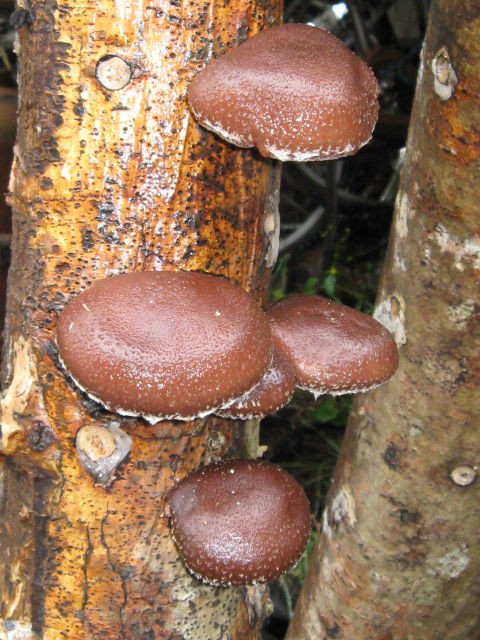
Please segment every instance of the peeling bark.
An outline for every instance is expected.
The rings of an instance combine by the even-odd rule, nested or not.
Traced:
[[[288,636],[292,640],[351,639],[360,640],[472,640],[480,638],[480,530],[480,483],[475,480],[479,462],[478,390],[480,381],[480,317],[479,313],[480,221],[478,214],[480,159],[480,11],[477,2],[434,0],[423,52],[403,174],[396,206],[396,214],[377,305],[377,317],[393,331],[400,349],[400,369],[390,383],[356,399],[324,515],[323,534],[317,546]],[[452,94],[437,87],[441,82],[454,84]],[[441,66],[432,64],[442,52]]]
[[[19,1],[18,7],[31,11],[32,21],[19,28],[17,42],[19,57],[19,127],[10,187],[13,212],[12,263],[9,278],[4,356],[0,474],[0,638],[76,639],[246,639],[256,637],[269,600],[257,596],[254,609],[242,590],[202,586],[186,572],[170,537],[162,499],[174,481],[204,463],[230,455],[257,456],[258,425],[211,418],[188,423],[164,421],[154,426],[109,414],[76,389],[60,369],[54,339],[57,318],[66,301],[98,278],[132,270],[195,269],[225,275],[263,300],[269,277],[269,240],[263,222],[274,214],[279,169],[253,151],[233,149],[193,123],[186,104],[187,83],[206,61],[259,29],[280,21],[280,0],[180,1],[113,0],[58,3],[54,0]],[[81,428],[93,425],[117,434],[120,428],[131,440],[130,454],[118,467],[109,484],[98,485],[78,459],[74,438]],[[104,87],[105,73],[98,74],[98,62],[117,55],[132,70],[128,82],[118,90]]]

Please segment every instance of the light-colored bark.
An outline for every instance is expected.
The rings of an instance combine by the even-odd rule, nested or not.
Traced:
[[[400,348],[400,369],[394,378],[385,386],[356,399],[324,515],[323,533],[315,552],[288,636],[289,640],[474,640],[480,638],[480,482],[475,479],[480,463],[479,442],[480,326],[479,301],[480,251],[480,178],[480,11],[477,1],[434,0],[422,57],[403,174],[396,206],[396,214],[375,315],[393,331]]]
[[[213,418],[190,423],[162,422],[154,426],[109,414],[80,394],[59,368],[54,336],[57,317],[67,300],[98,278],[132,270],[195,269],[226,275],[262,300],[267,286],[269,241],[264,232],[265,217],[275,215],[279,171],[253,151],[236,150],[199,128],[191,118],[185,101],[188,82],[210,57],[280,19],[281,1],[232,0],[221,3],[211,0],[94,0],[77,1],[34,0],[27,5],[35,20],[19,29],[19,128],[10,188],[14,217],[4,358],[0,471],[0,638],[35,638],[48,640],[189,638],[208,640],[257,637],[266,599],[261,589],[247,601],[242,590],[202,586],[185,571],[169,534],[167,518],[162,517],[165,494],[174,481],[206,461],[230,455],[257,455],[257,423],[243,423]],[[131,450],[109,486],[98,486],[79,462],[74,437],[82,426],[120,427],[132,439]],[[127,83],[117,90],[103,86],[95,75],[104,56],[117,56],[128,64]]]

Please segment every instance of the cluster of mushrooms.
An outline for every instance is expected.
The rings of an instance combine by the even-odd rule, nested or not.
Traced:
[[[372,318],[343,305],[316,296],[292,295],[264,311],[244,289],[221,277],[198,272],[130,272],[99,280],[70,301],[58,317],[57,342],[61,362],[75,384],[108,410],[125,416],[140,416],[152,424],[165,419],[191,420],[212,414],[235,419],[261,418],[287,404],[296,386],[316,394],[364,391],[381,383],[393,374],[399,361],[396,346],[388,331]],[[333,159],[353,153],[369,140],[378,114],[377,83],[370,69],[335,37],[313,26],[287,24],[266,29],[210,63],[194,78],[189,89],[189,106],[200,124],[240,147],[256,146],[262,155],[283,160]],[[301,486],[284,471],[263,461],[229,460],[205,466],[176,484],[167,497],[172,533],[188,570],[211,584],[247,584],[274,580],[297,562],[306,547],[310,529],[309,504]]]

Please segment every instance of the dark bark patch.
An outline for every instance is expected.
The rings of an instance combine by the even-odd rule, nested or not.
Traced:
[[[94,245],[94,237],[92,229],[88,228],[87,228],[83,231],[82,238],[82,247],[84,251],[88,251],[92,249]]]
[[[390,442],[382,454],[382,458],[389,468],[393,470],[397,470],[400,466],[400,449],[394,444]]]
[[[399,519],[402,524],[417,524],[422,520],[422,515],[418,512],[411,512],[404,508],[399,510]]]
[[[100,222],[104,222],[109,221],[112,214],[115,213],[115,208],[112,202],[106,201],[92,201],[92,203],[98,211],[98,216],[97,214],[96,219]]]
[[[186,261],[191,258],[195,256],[195,251],[190,245],[185,252],[182,257],[183,260]]]
[[[52,180],[48,177],[44,176],[40,181],[40,188],[44,190],[48,190],[53,188],[54,184]]]
[[[24,26],[28,27],[34,23],[35,17],[34,13],[28,9],[18,9],[11,14],[9,22],[10,26],[14,28],[14,29],[18,29]]]
[[[58,349],[54,341],[48,341],[45,345],[45,352],[50,358],[54,364],[56,368],[57,368],[63,371],[63,369],[58,353]]]
[[[58,32],[54,29],[57,4],[55,0],[46,0],[36,5],[34,23],[30,26],[28,43],[21,35],[20,64],[24,70],[22,91],[20,93],[20,114],[19,131],[24,133],[19,139],[27,173],[40,174],[44,173],[48,165],[61,160],[56,137],[57,130],[63,123],[63,115],[65,99],[62,93],[63,78],[61,72],[68,68],[68,58],[71,47],[69,43],[58,41]],[[35,96],[35,100],[31,104],[27,102],[27,96]],[[55,61],[50,64],[42,64],[48,55],[48,60]]]
[[[85,113],[85,109],[84,102],[80,97],[79,99],[73,108],[73,111],[76,116],[81,119]]]
[[[31,449],[35,451],[42,452],[49,448],[56,439],[50,426],[39,420],[35,420],[32,427],[29,431],[27,437],[28,443]]]
[[[47,504],[49,491],[53,485],[52,483],[44,479],[37,479],[35,482],[35,495],[33,508],[34,514],[34,540],[35,548],[33,584],[31,600],[32,620],[32,631],[40,637],[43,637],[44,624],[45,618],[45,591],[47,582],[46,577],[48,570],[49,561],[48,554],[48,518],[43,515],[44,505]]]
[[[326,627],[326,634],[327,638],[336,638],[339,634],[341,630],[340,629],[339,625],[335,622],[334,625],[330,627]]]

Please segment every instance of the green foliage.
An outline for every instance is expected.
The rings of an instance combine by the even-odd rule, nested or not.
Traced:
[[[334,397],[330,396],[321,402],[317,402],[317,406],[312,411],[312,420],[321,423],[328,423],[342,428],[346,423],[351,404],[350,399],[344,396],[340,397]]]
[[[302,293],[303,293],[307,295],[313,295],[317,293],[318,291],[319,278],[312,276],[307,279],[303,287]]]
[[[270,293],[271,300],[274,302],[281,301],[286,295],[288,284],[288,268],[289,254],[280,257],[277,263],[271,278]]]

